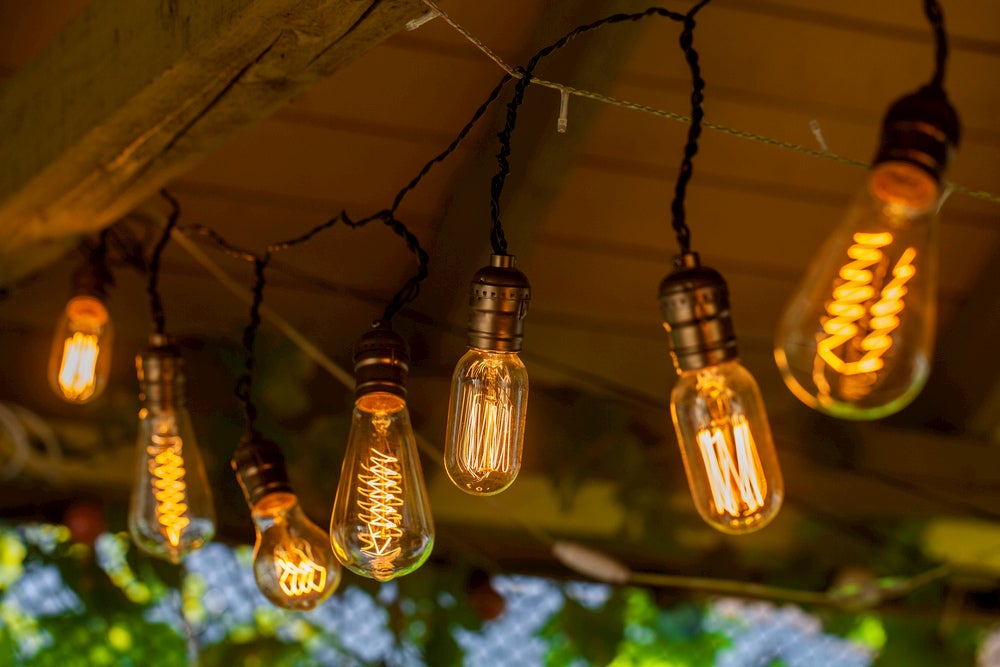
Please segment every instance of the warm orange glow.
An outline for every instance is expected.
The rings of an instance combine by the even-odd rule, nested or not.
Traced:
[[[305,541],[294,539],[275,547],[273,554],[275,567],[279,585],[283,593],[290,597],[298,597],[313,593],[322,593],[326,585],[327,569],[316,562],[313,556],[311,546]]]
[[[147,447],[147,452],[150,457],[149,467],[155,500],[157,501],[156,514],[162,533],[173,547],[179,546],[184,530],[190,522],[187,516],[186,491],[184,462],[181,453],[182,442],[179,437],[154,434],[151,439],[154,445]]]
[[[903,298],[907,292],[906,283],[917,273],[913,264],[917,251],[911,247],[903,252],[892,271],[892,279],[878,292],[876,286],[886,268],[881,268],[886,262],[882,248],[893,242],[892,233],[884,232],[876,234],[857,233],[847,254],[853,260],[842,267],[838,275],[845,281],[834,289],[832,301],[828,303],[826,309],[828,316],[821,324],[826,337],[818,341],[817,352],[820,359],[836,372],[845,376],[876,372],[884,367],[883,357],[892,345],[891,332],[901,324],[898,315],[904,308]],[[816,386],[826,386],[821,367],[816,369]],[[849,353],[858,357],[850,360],[845,358]],[[866,332],[862,336],[862,324]]]
[[[79,400],[87,398],[95,391],[97,360],[100,349],[97,336],[77,332],[65,340],[62,358],[58,376],[59,387],[65,397],[70,400]]]
[[[397,542],[402,535],[402,517],[399,510],[403,505],[403,495],[400,483],[402,478],[397,458],[374,447],[370,449],[368,460],[362,463],[362,471],[358,476],[359,487],[357,492],[365,499],[358,502],[362,510],[357,517],[365,530],[359,537],[362,544],[360,551],[386,565],[391,564],[401,550]],[[388,416],[376,413],[373,419],[376,436],[384,438],[390,421]]]
[[[896,161],[890,161],[875,165],[869,176],[869,186],[872,193],[879,200],[891,205],[919,211],[925,210],[935,203],[939,194],[939,186],[929,173],[912,164]]]
[[[767,494],[767,485],[755,442],[746,418],[741,415],[734,415],[727,420],[713,420],[713,427],[698,431],[697,438],[709,483],[715,512],[721,516],[740,517],[752,515],[764,505],[764,499]]]

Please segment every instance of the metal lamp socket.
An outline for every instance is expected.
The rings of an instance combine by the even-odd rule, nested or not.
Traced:
[[[154,333],[150,335],[148,346],[136,356],[136,366],[139,385],[139,398],[148,409],[169,409],[183,407],[186,401],[185,386],[185,379],[182,360],[179,347],[163,334]]]
[[[928,173],[939,184],[960,138],[960,123],[957,113],[942,89],[928,86],[897,99],[890,107],[883,122],[879,147],[873,165],[891,161],[907,162]]]
[[[659,300],[665,328],[670,338],[672,359],[678,372],[699,369],[738,357],[738,347],[730,312],[728,289],[725,281],[715,269],[701,266],[697,253],[689,252],[673,257],[674,270],[662,280],[659,290]]]
[[[470,347],[492,351],[516,352],[521,349],[523,338],[523,325],[530,298],[530,285],[525,275],[517,269],[515,256],[492,254],[489,266],[482,268],[474,275],[470,285],[470,312],[467,333]]]
[[[405,340],[393,331],[389,323],[384,321],[376,321],[371,329],[361,336],[355,347],[354,361],[355,373],[355,398],[377,392],[385,392],[406,398],[406,383],[410,359],[408,346]]]
[[[253,434],[245,437],[235,451],[231,464],[248,503],[252,507],[269,494],[280,492],[292,493],[284,457],[280,447],[272,441]]]

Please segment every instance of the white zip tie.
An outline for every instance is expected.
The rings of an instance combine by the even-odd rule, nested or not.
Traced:
[[[829,153],[828,146],[823,135],[820,124],[815,118],[809,122],[810,130],[816,139],[823,153]]]
[[[568,116],[569,92],[563,87],[559,89],[560,98],[559,115],[557,121],[557,133],[566,133],[568,124]]]
[[[423,26],[423,25],[440,16],[440,12],[435,9],[431,9],[431,10],[418,17],[411,20],[405,24],[405,29],[408,31],[413,31],[418,29]]]

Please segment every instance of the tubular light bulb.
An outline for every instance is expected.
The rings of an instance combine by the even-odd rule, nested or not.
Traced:
[[[924,90],[895,102],[886,117],[881,148],[863,189],[842,223],[828,238],[783,312],[776,335],[774,355],[783,379],[793,394],[808,406],[840,418],[874,419],[893,414],[909,404],[924,386],[929,373],[936,323],[937,258],[937,214],[943,200],[940,180],[950,154],[958,139],[958,118],[942,94]]]
[[[501,492],[512,484],[520,468],[528,393],[528,374],[518,355],[523,338],[523,322],[530,296],[530,286],[524,274],[515,268],[515,257],[508,255],[492,255],[491,265],[480,270],[472,279],[470,300],[469,349],[456,366],[452,382],[444,457],[447,474],[457,487],[472,495],[491,495]]]
[[[671,413],[692,497],[698,512],[709,525],[725,533],[738,534],[759,530],[775,517],[783,503],[783,480],[762,397],[753,377],[739,362],[735,336],[729,311],[727,286],[719,273],[700,264],[696,253],[687,253],[674,259],[676,268],[660,285],[660,299],[665,327],[671,338],[671,355],[680,377],[671,394]]]
[[[185,405],[184,381],[179,350],[162,335],[154,334],[150,339],[150,345],[136,360],[142,406],[139,413],[136,473],[129,508],[128,523],[133,542],[151,555],[176,563],[185,555],[199,548],[215,534],[215,517],[211,494],[190,417]]]
[[[106,385],[110,368],[113,327],[106,306],[100,298],[85,293],[71,299],[66,306],[57,324],[50,356],[48,377],[50,384],[58,396],[71,403],[86,403],[97,397]]]
[[[406,343],[385,324],[380,323],[360,339],[355,357],[356,398],[348,442],[331,519],[330,538],[336,557],[347,569],[382,582],[407,574],[419,568],[430,555],[434,540],[434,527],[426,489],[405,399],[405,383],[408,366]]]
[[[331,549],[329,537],[306,516],[289,484],[283,456],[278,446],[270,441],[253,438],[244,441],[236,451],[232,464],[252,512],[256,533],[253,561],[255,579],[262,594],[275,605],[290,610],[309,611],[329,597],[339,585],[342,569]]]

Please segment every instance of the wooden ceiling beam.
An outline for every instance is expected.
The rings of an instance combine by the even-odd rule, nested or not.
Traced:
[[[79,236],[110,224],[247,126],[262,119],[313,84],[362,55],[421,12],[420,0],[213,0],[209,2],[134,2],[130,0],[95,0],[63,30],[34,62],[12,75],[0,90],[0,223],[0,285],[7,285],[55,259]]]

